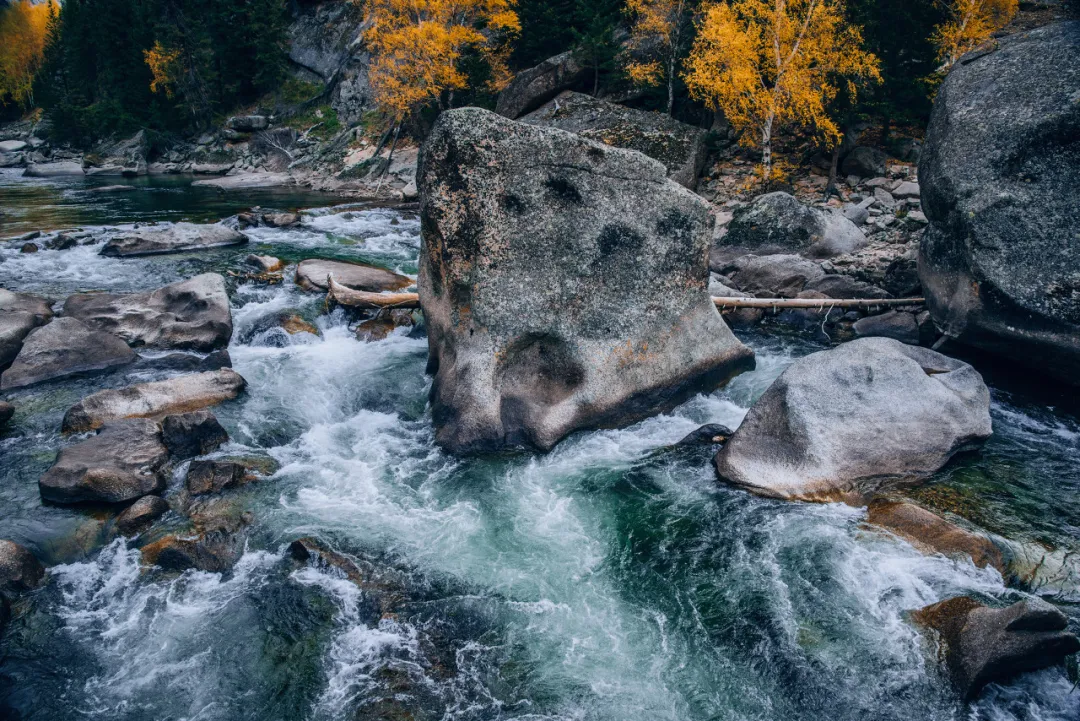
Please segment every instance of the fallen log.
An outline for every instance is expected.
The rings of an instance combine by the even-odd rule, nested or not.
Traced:
[[[895,299],[785,299],[712,297],[714,304],[721,310],[743,308],[783,309],[788,308],[810,309],[861,308],[880,306],[915,305],[924,304],[925,299],[920,297]],[[329,297],[341,305],[369,309],[397,308],[416,309],[420,307],[418,293],[378,293],[353,290],[338,283],[328,275]]]

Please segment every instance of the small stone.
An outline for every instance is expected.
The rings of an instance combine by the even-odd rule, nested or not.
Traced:
[[[163,442],[175,460],[182,460],[211,453],[229,440],[228,433],[209,410],[202,409],[188,413],[166,416],[162,422],[162,432]]]
[[[356,328],[356,334],[358,339],[365,342],[372,342],[386,339],[397,327],[408,327],[414,325],[412,311],[401,309],[383,309],[373,318],[363,322]]]
[[[865,209],[857,205],[848,205],[843,208],[843,216],[856,225],[861,225],[865,224],[869,217],[869,212]]]
[[[15,407],[10,403],[4,401],[0,401],[0,427],[6,425],[14,415],[15,411]]]
[[[854,325],[854,331],[858,337],[880,337],[891,338],[910,345],[919,345],[921,337],[919,327],[913,314],[906,312],[891,310],[879,315],[869,316],[857,321]]]
[[[317,327],[303,319],[299,315],[293,314],[282,319],[281,324],[282,328],[291,335],[299,333],[309,333],[315,335],[319,335],[319,331]]]
[[[270,227],[279,228],[291,227],[300,224],[301,220],[301,216],[297,213],[293,212],[277,212],[273,213],[265,213],[262,217],[263,223]]]
[[[116,519],[116,527],[124,535],[133,535],[144,529],[168,511],[169,507],[168,503],[158,495],[148,495],[141,498],[122,512]]]
[[[886,208],[891,209],[896,206],[896,202],[893,196],[888,191],[881,187],[874,188],[874,197],[880,204]]]
[[[278,258],[271,256],[251,254],[245,258],[245,263],[260,270],[260,272],[267,273],[271,273],[278,272],[284,269],[285,265],[283,261]]]
[[[700,427],[686,436],[674,445],[678,447],[702,445],[715,445],[724,443],[734,432],[727,427],[719,424],[707,424]]]
[[[20,247],[20,253],[28,254],[31,253],[35,253],[39,251],[39,246],[35,243],[29,242]]]
[[[185,483],[188,490],[192,495],[200,495],[219,492],[223,490],[241,486],[254,479],[243,464],[231,461],[220,461],[204,460],[192,462],[186,476]]]
[[[892,197],[899,199],[920,198],[920,188],[918,182],[904,181],[891,191]]]
[[[177,572],[193,569],[210,572],[223,572],[229,570],[241,556],[243,546],[239,535],[222,530],[214,530],[194,537],[168,536],[141,548],[143,562],[150,565],[156,565],[164,570]]]
[[[17,543],[7,540],[0,540],[0,590],[11,592],[18,592],[31,590],[41,584],[45,576],[45,569],[35,556],[25,547]]]

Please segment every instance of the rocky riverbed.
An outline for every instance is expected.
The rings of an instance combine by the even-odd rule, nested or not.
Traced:
[[[14,413],[0,431],[0,536],[29,552],[0,548],[8,620],[0,644],[0,712],[16,718],[382,719],[544,719],[881,718],[1073,719],[1080,712],[1070,669],[1056,666],[1004,679],[985,671],[998,660],[970,645],[939,665],[935,633],[950,638],[975,622],[1003,649],[1014,620],[1052,640],[1080,624],[1075,557],[1080,514],[1080,416],[1067,397],[974,360],[989,388],[963,402],[988,414],[992,435],[979,425],[956,436],[979,437],[948,463],[913,485],[878,490],[847,503],[792,503],[718,482],[713,459],[727,432],[716,428],[679,443],[706,423],[738,430],[753,405],[788,368],[836,342],[804,333],[738,330],[757,364],[725,387],[623,429],[575,432],[549,452],[457,459],[438,448],[428,408],[427,341],[420,316],[385,324],[372,342],[372,318],[327,305],[324,294],[296,283],[299,263],[315,258],[378,265],[396,288],[419,273],[419,218],[415,211],[267,195],[220,197],[182,186],[88,195],[87,180],[0,177],[0,206],[37,239],[6,242],[0,251],[4,289],[43,297],[60,318],[68,298],[81,292],[136,293],[141,309],[176,283],[218,275],[232,330],[222,341],[181,349],[98,321],[101,332],[119,334],[134,356],[108,372],[62,377],[3,392]],[[133,505],[47,501],[39,483],[58,459],[134,408],[163,448],[154,450],[162,491]],[[148,224],[224,221],[246,243],[130,258],[101,254],[107,244]],[[297,222],[231,217],[256,204],[299,213]],[[921,371],[925,382],[970,395],[966,387]],[[959,597],[973,598],[956,608],[931,605]]]

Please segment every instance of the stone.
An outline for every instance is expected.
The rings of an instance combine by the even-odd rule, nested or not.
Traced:
[[[157,422],[147,419],[122,419],[107,423],[96,435],[61,450],[55,463],[39,480],[39,488],[42,498],[55,503],[68,504],[85,502],[122,503],[164,491],[166,482],[164,469],[168,459],[168,451],[162,441],[161,428]]]
[[[273,273],[282,271],[285,266],[284,262],[278,258],[271,256],[251,254],[245,258],[245,263],[250,266],[257,268],[261,273]]]
[[[12,292],[0,287],[0,313],[22,311],[34,315],[36,325],[43,325],[53,318],[52,303],[44,298],[32,294]]]
[[[840,299],[868,299],[879,298],[883,299],[891,297],[887,291],[871,284],[858,280],[847,275],[830,273],[805,284],[805,290],[818,292],[829,298]]]
[[[116,519],[115,524],[120,533],[126,536],[137,534],[169,511],[169,505],[162,497],[154,495],[147,495],[139,499],[120,514]]]
[[[61,233],[46,243],[46,247],[51,250],[69,250],[79,245],[78,238],[65,233]]]
[[[195,224],[184,222],[168,225],[149,226],[126,232],[110,239],[100,251],[101,255],[111,257],[134,257],[195,251],[240,245],[248,242],[247,237],[232,229],[220,224]]]
[[[868,210],[860,205],[852,204],[845,206],[842,212],[843,216],[857,226],[865,224],[870,216]]]
[[[133,192],[139,189],[135,186],[131,185],[107,185],[88,189],[88,192],[99,194]]]
[[[0,153],[12,153],[19,152],[29,147],[27,142],[20,140],[7,140],[3,141],[0,141]]]
[[[567,51],[543,61],[536,66],[518,73],[505,89],[501,91],[497,99],[495,112],[510,119],[516,119],[544,104],[563,91],[571,89],[584,79],[587,69],[576,57],[574,51]]]
[[[886,171],[887,155],[878,149],[864,146],[856,146],[843,160],[839,169],[845,175],[853,175],[863,178],[871,178],[885,175]]]
[[[111,332],[133,346],[167,350],[171,349],[207,352],[226,347],[232,334],[231,309],[223,277],[215,273],[207,273],[151,291],[125,294],[97,293],[74,294],[64,303],[64,314],[81,320],[94,329]]]
[[[220,492],[224,490],[238,487],[256,479],[243,464],[232,461],[201,460],[191,462],[184,482],[190,495],[200,495]]]
[[[919,166],[922,207],[930,223],[920,242],[918,269],[929,309],[940,331],[953,340],[1036,369],[1042,375],[1070,385],[1080,384],[1080,207],[1075,192],[1080,183],[1080,141],[1075,131],[1080,115],[1080,21],[1060,22],[996,40],[993,49],[955,65],[937,94]]]
[[[262,214],[262,222],[269,227],[282,228],[298,225],[301,223],[301,217],[299,213],[291,212],[270,212]]]
[[[913,612],[912,617],[916,623],[934,630],[944,650],[945,663],[952,680],[965,700],[972,700],[987,683],[1006,681],[1018,674],[1060,664],[1066,657],[1080,650],[1080,639],[1066,630],[1069,618],[1048,602],[1033,598],[1023,600],[1005,608],[990,608],[970,597],[962,596],[945,600]]]
[[[259,172],[255,173],[239,173],[232,176],[193,181],[192,187],[212,187],[224,190],[244,190],[260,188],[285,187],[295,185],[297,180],[288,173],[280,172]]]
[[[167,536],[155,542],[142,547],[141,551],[143,563],[156,566],[166,571],[179,572],[194,569],[202,571],[219,573],[229,570],[242,555],[243,545],[241,536],[224,530],[212,530],[192,537],[173,535]]]
[[[314,325],[305,320],[300,316],[296,314],[290,314],[280,319],[280,325],[285,331],[291,335],[299,333],[308,333],[318,336],[319,332],[318,328]]]
[[[64,162],[40,163],[29,163],[25,169],[23,175],[29,177],[51,177],[84,176],[85,174],[82,163],[73,161],[62,161]]]
[[[15,408],[12,404],[5,401],[0,401],[0,427],[2,427],[8,423],[14,416],[15,412]]]
[[[887,338],[863,338],[797,359],[761,396],[715,461],[720,478],[763,496],[787,499],[822,501],[857,499],[889,483],[910,483],[937,471],[956,453],[978,447],[991,433],[988,390],[980,375],[969,365],[927,349],[909,346]]]
[[[818,263],[793,254],[782,254],[758,256],[752,254],[739,257],[723,270],[746,296],[792,298],[805,289],[808,284],[822,280],[826,275]]]
[[[269,120],[266,116],[260,115],[231,116],[226,123],[226,128],[243,133],[248,133],[266,130],[270,124]]]
[[[12,364],[18,355],[24,340],[39,324],[32,313],[24,311],[0,311],[0,371],[5,370]]]
[[[917,182],[907,181],[903,181],[891,191],[892,197],[896,199],[916,199],[920,197],[920,187]]]
[[[442,113],[424,147],[419,176],[423,237],[418,286],[429,342],[429,372],[435,376],[430,395],[437,444],[455,453],[484,452],[524,446],[548,450],[570,432],[586,428],[623,426],[672,406],[753,366],[753,353],[730,333],[709,297],[707,258],[713,223],[706,201],[667,179],[664,166],[646,156],[550,128],[514,122],[474,107]]]
[[[93,329],[76,318],[62,317],[31,331],[25,338],[14,362],[0,377],[0,389],[7,390],[71,376],[107,371],[133,362],[137,357],[123,340],[112,334]]]
[[[174,459],[178,461],[211,453],[230,440],[227,431],[222,427],[214,414],[208,410],[204,409],[186,413],[166,416],[162,422],[162,439]]]
[[[40,249],[36,243],[30,242],[24,244],[20,249],[20,253],[26,254],[33,253],[37,253]]]
[[[378,312],[375,317],[360,323],[355,331],[359,341],[370,342],[383,340],[391,334],[397,327],[410,327],[414,325],[412,311],[401,309],[383,309]]]
[[[896,207],[896,201],[890,192],[880,187],[874,188],[873,195],[874,199],[884,208],[890,210]]]
[[[734,434],[732,430],[720,424],[707,424],[700,427],[686,436],[674,445],[678,447],[706,445],[715,445],[725,443]]]
[[[372,292],[397,291],[411,286],[413,282],[410,278],[379,267],[358,263],[319,259],[309,259],[301,262],[297,268],[295,278],[297,285],[306,290],[325,292],[327,288],[327,276],[332,274],[336,282],[355,290]]]
[[[22,545],[9,540],[0,540],[0,590],[11,592],[21,592],[31,590],[41,585],[45,578],[45,570],[40,562],[29,549]]]
[[[921,338],[920,328],[913,313],[901,311],[890,310],[881,314],[864,317],[854,323],[853,329],[857,337],[861,338],[870,337],[878,337],[891,338],[906,344],[919,345]]]
[[[891,532],[911,542],[919,551],[970,558],[975,565],[981,568],[991,566],[1006,576],[1007,570],[1003,553],[988,536],[967,530],[929,511],[909,502],[878,499],[869,504],[867,522]]]
[[[568,131],[613,147],[635,150],[657,160],[663,164],[670,179],[690,189],[694,188],[707,156],[704,129],[682,123],[663,113],[634,109],[597,99],[585,94],[566,91],[537,110],[522,118],[520,122]]]
[[[807,206],[786,192],[777,191],[757,197],[751,204],[736,209],[726,235],[719,241],[721,245],[747,253],[762,255],[773,253],[797,253],[816,258],[828,258],[855,251],[867,244],[867,237],[852,221],[840,214]]]
[[[97,429],[110,420],[135,417],[150,418],[199,410],[237,397],[246,385],[244,378],[229,368],[213,371],[181,376],[161,381],[142,383],[118,389],[104,390],[91,394],[74,405],[65,413],[61,430],[66,433],[81,432]]]

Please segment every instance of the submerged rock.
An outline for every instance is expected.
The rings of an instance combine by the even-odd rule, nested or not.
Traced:
[[[29,549],[17,543],[7,540],[0,540],[0,590],[11,592],[20,592],[34,589],[41,584],[45,576],[45,569]]]
[[[141,498],[122,512],[115,521],[116,527],[122,535],[133,535],[144,529],[156,520],[169,511],[169,505],[162,497],[154,495],[149,495]]]
[[[938,328],[950,338],[1038,369],[1041,373],[1073,385],[1080,384],[1080,273],[1077,262],[1080,233],[1080,206],[1075,195],[1080,182],[1080,142],[1076,133],[1080,117],[1080,22],[1061,22],[996,40],[993,48],[954,66],[937,95],[919,168],[922,206],[931,223],[921,242],[918,267],[930,311]]]
[[[101,250],[101,255],[113,257],[131,257],[174,253],[240,245],[248,242],[247,236],[220,224],[196,224],[180,222],[171,225],[149,226],[126,232],[109,240]]]
[[[120,503],[131,501],[148,494],[159,493],[165,489],[164,467],[168,459],[168,451],[163,443],[159,424],[149,419],[125,419],[109,422],[94,436],[61,450],[54,465],[39,479],[39,489],[44,500],[65,504],[85,502]]]
[[[0,378],[0,389],[7,390],[74,375],[106,371],[133,362],[137,357],[123,340],[110,333],[93,329],[76,318],[62,317],[32,331],[27,335],[15,360]]]
[[[725,426],[718,424],[706,424],[692,432],[679,441],[675,446],[714,445],[724,443],[733,435],[733,431]]]
[[[1059,664],[1068,656],[1080,650],[1080,640],[1066,629],[1069,619],[1052,605],[1037,599],[1028,599],[1000,609],[990,608],[969,597],[963,596],[942,601],[914,612],[913,619],[918,623],[936,631],[945,653],[944,657],[950,676],[964,698],[970,700],[988,683],[1007,680],[1017,674]]]
[[[685,187],[693,189],[707,157],[706,133],[704,129],[682,123],[663,113],[639,110],[597,99],[581,93],[566,91],[542,107],[521,119],[523,123],[565,130],[614,147],[635,150],[659,161],[667,170],[667,177]]]
[[[952,556],[956,555],[970,557],[977,567],[991,566],[1004,575],[1006,571],[1005,559],[1001,550],[988,536],[970,531],[912,503],[882,499],[869,503],[867,521],[871,524],[886,529],[907,540],[920,550]]]
[[[223,276],[215,273],[207,273],[148,292],[123,294],[97,293],[74,294],[64,303],[64,314],[81,320],[93,328],[115,334],[133,346],[160,349],[180,349],[206,352],[227,346],[232,333],[231,310]]]
[[[413,311],[401,309],[383,309],[378,312],[375,317],[364,321],[357,326],[356,331],[357,338],[362,341],[371,342],[383,340],[389,336],[396,328],[414,326]]]
[[[230,369],[221,370],[182,376],[162,381],[142,383],[123,388],[100,391],[84,398],[65,412],[61,430],[66,433],[87,431],[98,428],[109,420],[134,417],[155,417],[173,413],[182,413],[208,407],[237,397],[246,385],[244,378]]]
[[[413,281],[409,278],[379,267],[358,263],[318,259],[309,259],[303,261],[298,265],[295,278],[297,285],[306,290],[313,291],[327,291],[327,276],[332,274],[335,281],[353,290],[377,292],[401,290],[412,285]]]
[[[224,490],[238,487],[256,479],[241,462],[229,461],[203,460],[191,462],[185,480],[185,484],[189,493],[193,495],[200,495],[220,492]]]
[[[647,157],[556,130],[518,123],[471,107],[442,114],[425,146],[419,176],[424,233],[418,286],[429,338],[429,370],[435,377],[430,394],[438,444],[454,452],[482,452],[527,445],[546,450],[575,429],[625,425],[672,406],[703,389],[711,389],[753,365],[753,353],[728,330],[708,295],[707,253],[713,224],[706,202],[667,179],[663,166]]]
[[[940,469],[955,453],[979,446],[991,433],[988,390],[980,375],[970,365],[926,349],[908,346],[891,339],[875,338],[858,340],[796,360],[750,409],[744,422],[714,459],[720,478],[761,495],[784,499],[836,500],[871,491],[887,482],[918,480]]]
[[[0,427],[2,427],[8,423],[14,415],[15,411],[15,407],[11,404],[4,401],[0,401]]]
[[[228,433],[220,424],[216,417],[209,410],[203,409],[182,414],[166,416],[162,422],[162,437],[164,443],[175,460],[182,460],[211,453],[229,440]]]
[[[251,254],[244,259],[246,264],[255,268],[264,273],[271,273],[283,271],[285,264],[281,259],[271,256]]]
[[[61,162],[43,163],[29,163],[25,169],[23,174],[28,177],[52,177],[75,176],[84,176],[85,174],[82,163],[73,161],[59,161]]]
[[[805,205],[788,193],[778,191],[759,196],[753,203],[736,209],[725,235],[718,241],[721,246],[759,255],[774,253],[797,253],[816,258],[827,258],[854,252],[867,244],[867,237],[852,221],[842,215]]]
[[[193,536],[170,535],[141,548],[143,563],[150,565],[156,565],[164,570],[177,572],[193,569],[210,572],[223,572],[229,570],[241,556],[243,551],[243,540],[241,535],[222,530],[213,530]]]
[[[535,109],[561,92],[577,85],[585,76],[587,69],[576,57],[574,51],[568,51],[547,59],[535,66],[518,73],[506,88],[500,92],[496,104],[496,112],[510,119],[517,119],[522,115]]]

